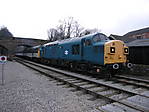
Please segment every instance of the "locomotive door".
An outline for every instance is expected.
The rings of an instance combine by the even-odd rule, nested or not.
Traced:
[[[84,45],[85,39],[82,39],[81,42],[81,60],[83,60],[84,53],[83,50],[84,52],[83,48],[84,50]]]
[[[86,39],[82,40],[83,45],[82,43],[82,53],[81,57],[82,55],[82,60],[84,60],[90,62],[91,62],[93,58],[92,54],[93,54],[92,50],[93,51],[92,41],[89,39]]]

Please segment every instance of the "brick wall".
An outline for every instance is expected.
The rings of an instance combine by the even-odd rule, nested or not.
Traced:
[[[147,33],[145,33],[145,38],[148,38],[149,40],[149,32]]]
[[[140,39],[149,39],[149,32],[147,33],[146,33],[134,35],[129,36],[129,38]]]

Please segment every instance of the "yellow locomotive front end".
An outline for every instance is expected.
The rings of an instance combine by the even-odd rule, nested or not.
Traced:
[[[104,48],[104,64],[107,65],[111,65],[109,66],[113,68],[111,69],[118,69],[121,67],[119,66],[126,65],[129,69],[131,66],[130,62],[128,65],[127,60],[127,55],[129,54],[129,50],[128,47],[124,44],[125,43],[119,40],[111,40],[113,41],[106,42]]]
[[[123,42],[119,40],[115,40],[107,42],[105,44],[104,52],[105,50],[104,55],[104,64],[108,64],[121,63],[126,63],[127,59],[126,55],[128,55],[129,51],[128,52],[128,47],[125,46],[124,42]]]

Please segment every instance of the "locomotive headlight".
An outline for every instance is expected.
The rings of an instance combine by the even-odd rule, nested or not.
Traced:
[[[115,47],[110,47],[110,53],[115,53]]]
[[[128,48],[124,48],[124,54],[128,54],[129,53],[129,49]]]

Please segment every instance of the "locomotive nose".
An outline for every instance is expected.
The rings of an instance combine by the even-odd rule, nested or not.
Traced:
[[[109,64],[122,63],[126,63],[126,58],[127,60],[126,56],[128,53],[128,49],[125,45],[124,47],[124,42],[123,42],[119,40],[112,40],[114,41],[110,41],[106,43],[105,44],[104,52],[105,50],[104,55],[104,64]],[[113,67],[114,69],[118,68],[118,65],[112,65],[115,67]]]

